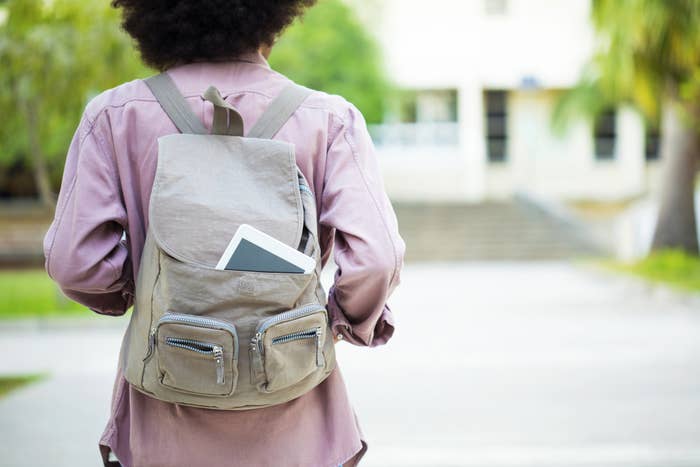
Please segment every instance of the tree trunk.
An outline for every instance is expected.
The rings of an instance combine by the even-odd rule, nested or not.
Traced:
[[[666,102],[663,109],[661,136],[662,140],[661,153],[664,166],[663,182],[658,219],[652,244],[652,250],[669,249],[679,249],[694,255],[698,255],[698,242],[694,200],[695,194],[695,180],[699,164],[700,146],[700,137],[697,130],[682,122],[676,103]]]
[[[32,162],[34,177],[41,203],[48,208],[54,208],[56,203],[55,196],[51,188],[49,173],[46,165],[46,161],[39,140],[39,131],[38,112],[36,107],[30,103],[26,106],[26,110],[29,151]]]

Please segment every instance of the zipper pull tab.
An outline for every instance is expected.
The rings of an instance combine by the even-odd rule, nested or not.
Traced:
[[[259,354],[262,356],[263,352],[262,338],[262,334],[261,332],[257,332],[254,337],[253,341]]]
[[[321,368],[324,364],[323,359],[322,349],[321,332],[321,328],[317,327],[315,330],[316,348],[316,366]]]
[[[148,344],[148,348],[146,356],[143,359],[144,362],[149,359],[152,354],[154,349],[155,341],[156,328],[155,326],[151,328],[149,335]]]
[[[262,376],[264,372],[262,360],[262,335],[258,331],[251,341],[249,347],[250,369],[250,382],[254,385],[259,385],[258,381]]]
[[[215,355],[216,364],[217,384],[224,384],[224,376],[223,353],[223,348],[218,345],[213,346],[214,357]]]

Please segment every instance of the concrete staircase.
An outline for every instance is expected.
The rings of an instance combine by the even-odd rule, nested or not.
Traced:
[[[493,260],[545,260],[586,257],[602,255],[604,250],[591,240],[586,227],[574,221],[554,215],[535,204],[521,199],[509,201],[472,204],[443,204],[395,203],[394,207],[398,218],[400,231],[407,245],[406,261]]]
[[[35,202],[31,201],[20,201],[4,202],[0,204],[0,267],[41,267],[44,261],[42,244],[44,236],[50,225],[53,215],[53,210],[43,207]]]
[[[397,214],[401,233],[407,244],[406,261],[512,260],[536,260],[573,258],[599,255],[604,252],[590,240],[586,227],[553,215],[531,202],[516,199],[508,202],[488,202],[477,204],[445,204],[395,203],[394,207]],[[51,221],[52,213],[35,204],[18,202],[3,205],[0,210],[0,267],[43,266],[42,239]]]

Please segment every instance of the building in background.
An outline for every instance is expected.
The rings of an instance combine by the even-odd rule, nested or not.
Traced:
[[[396,200],[443,200],[476,202],[509,198],[518,192],[558,200],[627,200],[656,190],[658,183],[658,135],[646,128],[641,115],[629,108],[613,108],[593,121],[582,118],[560,134],[551,130],[551,115],[560,92],[574,86],[594,50],[594,32],[589,20],[590,0],[434,0],[428,4],[418,0],[385,0],[371,2],[371,13],[360,10],[360,16],[367,19],[380,40],[389,77],[400,89],[383,124],[371,127],[390,196]]]

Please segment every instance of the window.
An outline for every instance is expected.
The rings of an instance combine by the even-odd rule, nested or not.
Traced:
[[[408,123],[413,123],[417,121],[417,92],[413,90],[403,90],[399,95],[396,103],[398,112],[397,111],[398,120],[399,122]]]
[[[418,93],[417,98],[417,121],[422,122],[436,123],[439,122],[457,122],[457,90],[426,90]]]
[[[645,134],[645,161],[657,161],[660,157],[660,133],[658,127],[647,127]]]
[[[489,90],[485,92],[486,130],[487,155],[489,162],[505,162],[507,158],[507,91],[499,90]]]
[[[595,158],[598,160],[611,160],[615,158],[616,132],[616,111],[612,108],[599,114],[596,118],[594,124],[594,144]]]
[[[388,117],[384,123],[369,127],[373,139],[376,145],[420,146],[455,146],[459,144],[458,106],[458,93],[456,89],[426,89],[418,90],[400,90],[390,104],[390,109]]]
[[[399,121],[405,123],[420,123],[453,122],[457,122],[457,90],[451,89],[444,90],[404,90],[399,95],[396,104],[396,113]]]
[[[501,15],[505,15],[507,8],[507,0],[484,0],[484,10],[487,15],[494,15],[492,16]]]

